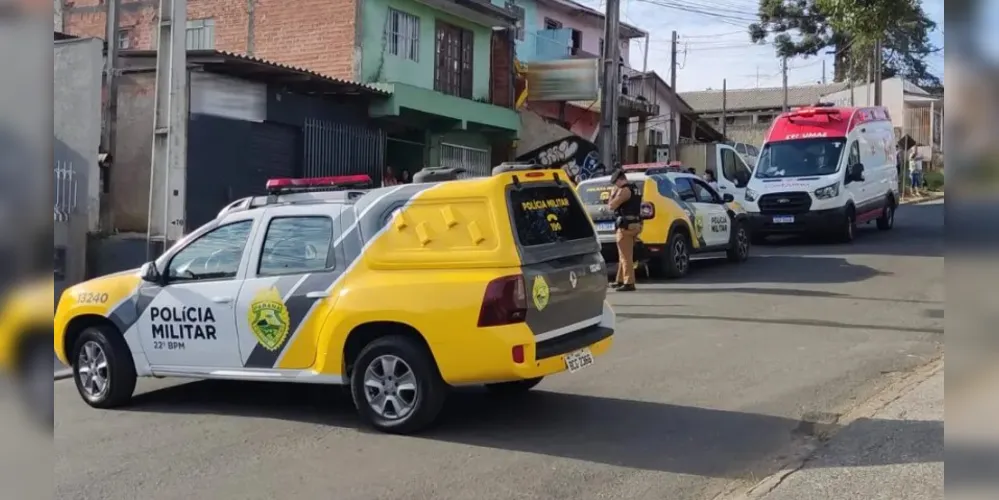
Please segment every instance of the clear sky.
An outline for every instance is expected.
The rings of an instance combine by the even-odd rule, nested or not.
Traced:
[[[677,87],[680,92],[711,88],[720,89],[725,78],[730,89],[781,86],[780,63],[771,44],[755,45],[750,43],[747,26],[756,20],[758,0],[621,0],[621,20],[649,32],[651,39],[648,54],[648,69],[656,71],[668,81],[671,31],[677,30],[680,38],[678,60]],[[824,59],[828,80],[832,79],[833,70],[832,55],[799,58],[789,61],[789,85],[821,83]],[[944,0],[923,0],[923,6],[929,17],[941,26],[930,36],[934,44],[943,47]],[[642,69],[644,54],[643,42],[633,40],[630,54],[632,68]],[[932,72],[943,78],[943,52],[933,55],[928,64]],[[577,0],[601,11],[605,9],[603,0]]]

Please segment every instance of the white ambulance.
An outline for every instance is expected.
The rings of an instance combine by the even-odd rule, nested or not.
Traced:
[[[895,211],[899,203],[898,174],[896,167],[896,140],[888,111],[880,107],[835,107],[818,105],[794,110],[778,117],[769,131],[761,150],[758,162],[746,189],[743,205],[747,211],[754,238],[760,240],[773,234],[805,233],[820,236],[831,236],[843,242],[853,241],[857,225],[874,222],[881,231],[893,228]]]

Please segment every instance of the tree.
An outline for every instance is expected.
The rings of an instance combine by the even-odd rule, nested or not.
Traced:
[[[929,71],[924,59],[929,55],[940,50],[930,42],[929,35],[937,26],[923,11],[920,0],[759,0],[758,22],[749,26],[750,39],[755,43],[773,43],[778,57],[811,57],[832,49],[835,53],[834,79],[839,82],[849,79],[866,80],[867,66],[874,56],[875,40],[882,35],[883,59],[883,74],[885,78],[901,76],[919,85],[940,86],[940,79]]]

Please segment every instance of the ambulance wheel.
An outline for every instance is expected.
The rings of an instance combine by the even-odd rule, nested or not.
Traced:
[[[73,374],[77,389],[86,403],[92,407],[105,409],[122,406],[130,400],[134,391],[137,377],[131,353],[121,335],[112,325],[102,325],[88,328],[78,338],[73,351]]]
[[[677,231],[671,235],[664,253],[658,260],[659,274],[668,278],[674,279],[681,278],[687,275],[690,267],[690,260],[691,246],[690,239],[685,232]]]
[[[350,382],[354,404],[364,421],[379,431],[396,434],[408,434],[417,432],[431,425],[437,417],[445,401],[448,387],[441,378],[432,356],[424,346],[406,336],[390,335],[375,339],[362,349],[354,364]]]
[[[751,239],[743,223],[736,222],[733,229],[732,240],[727,251],[727,257],[730,262],[742,263],[748,260],[751,246]]]
[[[838,240],[843,243],[850,243],[854,241],[856,229],[856,220],[854,210],[851,206],[847,210],[841,221],[841,227],[838,236]]]
[[[538,385],[543,379],[543,377],[535,377],[537,378],[490,384],[486,384],[486,388],[492,393],[501,396],[508,396],[526,393]]]
[[[886,200],[886,205],[882,214],[876,221],[878,230],[887,231],[892,229],[894,225],[895,211],[895,204],[894,199],[889,195]]]

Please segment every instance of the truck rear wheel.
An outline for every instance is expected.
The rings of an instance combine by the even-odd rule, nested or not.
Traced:
[[[679,231],[675,231],[669,238],[665,251],[655,262],[658,273],[667,278],[675,279],[684,277],[689,272],[691,247],[690,240],[686,233]]]
[[[420,431],[434,422],[444,404],[448,387],[441,378],[433,358],[426,348],[412,339],[402,335],[391,335],[375,339],[362,349],[353,367],[350,382],[354,404],[363,420],[379,431],[396,434],[408,434]]]

